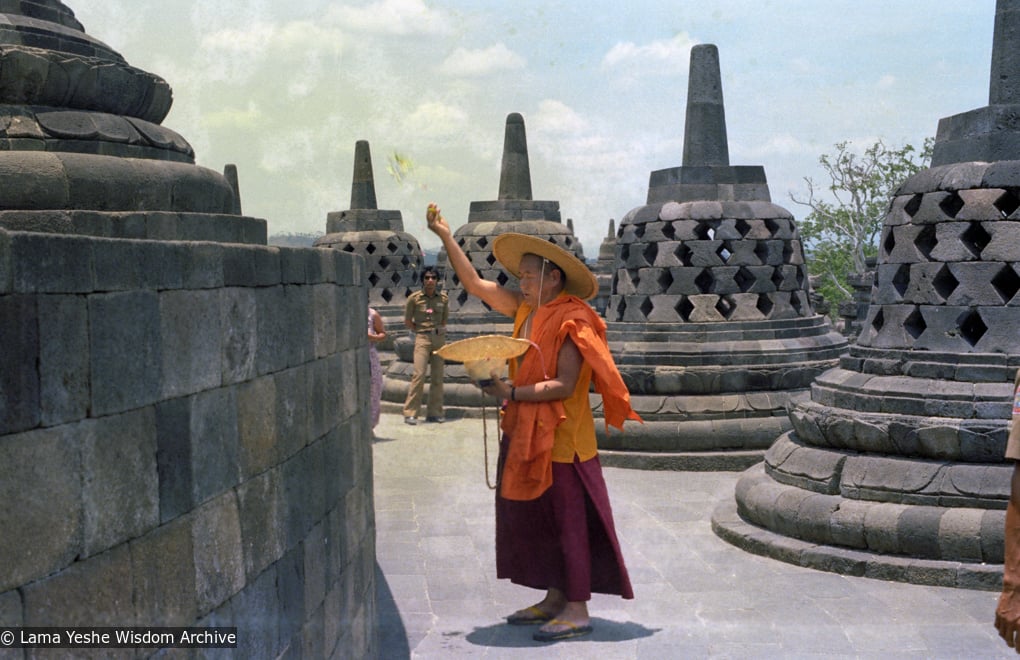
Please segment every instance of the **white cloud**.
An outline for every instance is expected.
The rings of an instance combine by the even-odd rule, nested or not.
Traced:
[[[533,124],[538,132],[551,133],[563,133],[576,134],[588,129],[589,123],[578,113],[561,101],[551,99],[547,99],[540,102],[538,111],[533,120]]]
[[[439,102],[430,101],[419,105],[406,117],[406,126],[409,133],[413,135],[439,137],[461,132],[468,118],[467,113],[461,108]]]
[[[889,89],[895,86],[897,82],[897,78],[893,75],[887,74],[880,77],[876,86],[880,89]]]
[[[772,135],[764,142],[747,149],[747,155],[759,161],[768,160],[768,157],[779,155],[786,156],[805,153],[814,149],[796,137],[788,133]]]
[[[668,40],[658,40],[642,45],[631,42],[618,42],[607,52],[602,61],[603,68],[608,69],[618,68],[639,69],[647,68],[648,72],[665,73],[685,72],[689,64],[690,48],[697,43],[685,31]]]
[[[328,13],[328,17],[334,18],[342,25],[361,32],[389,35],[432,34],[444,34],[450,31],[446,19],[440,12],[429,8],[428,4],[422,0],[380,0],[379,2],[359,7],[344,6],[332,7]]]
[[[440,70],[443,74],[456,77],[465,76],[483,76],[499,71],[515,70],[524,68],[527,60],[509,49],[502,42],[485,49],[471,50],[463,48],[458,48],[452,52],[440,66]]]

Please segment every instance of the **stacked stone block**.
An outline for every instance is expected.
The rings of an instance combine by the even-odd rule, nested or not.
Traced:
[[[0,625],[162,626],[237,625],[244,657],[272,657],[300,648],[370,651],[375,619],[371,451],[365,416],[368,381],[361,260],[337,251],[99,239],[0,230],[0,344],[5,368],[0,376],[0,519],[0,556],[5,567],[0,583]],[[101,263],[133,263],[140,253],[162,268],[121,272],[102,270]]]

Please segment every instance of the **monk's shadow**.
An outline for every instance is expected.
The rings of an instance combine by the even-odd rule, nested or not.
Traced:
[[[535,641],[532,636],[539,626],[518,626],[497,623],[492,625],[478,628],[466,635],[466,641],[479,646],[500,647],[547,647],[552,643]],[[599,642],[620,642],[649,637],[661,629],[651,629],[634,622],[618,622],[594,617],[590,620],[594,630],[591,634],[554,643],[582,643],[586,641]]]

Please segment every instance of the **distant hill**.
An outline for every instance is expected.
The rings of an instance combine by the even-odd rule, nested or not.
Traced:
[[[273,246],[290,247],[312,247],[315,241],[323,235],[322,233],[284,233],[280,234],[273,234],[268,237],[268,244]]]

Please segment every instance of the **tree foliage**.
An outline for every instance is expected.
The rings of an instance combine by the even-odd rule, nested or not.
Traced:
[[[816,289],[835,307],[852,296],[849,277],[865,275],[867,258],[876,256],[883,219],[895,190],[908,177],[926,167],[930,162],[934,140],[927,137],[920,151],[908,143],[900,148],[891,148],[880,139],[859,153],[852,150],[850,141],[836,143],[834,152],[820,156],[819,162],[829,180],[827,184],[805,177],[808,188],[808,198],[799,198],[791,192],[791,201],[810,208],[810,214],[797,224],[808,255],[810,274],[821,276],[821,283]]]

